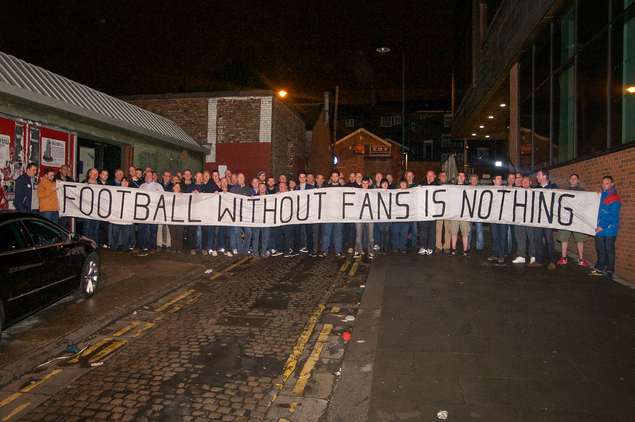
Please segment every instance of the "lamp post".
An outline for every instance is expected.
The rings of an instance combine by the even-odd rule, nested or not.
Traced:
[[[402,131],[402,141],[401,156],[402,174],[404,174],[407,170],[405,162],[405,96],[405,51],[404,44],[403,40],[398,43],[400,44],[402,51],[402,117],[401,121]],[[391,51],[391,50],[384,41],[376,50],[378,52],[383,55]]]

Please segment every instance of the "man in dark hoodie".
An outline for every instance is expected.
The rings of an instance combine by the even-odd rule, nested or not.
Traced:
[[[230,242],[230,246],[234,255],[239,254],[244,254],[248,253],[249,246],[251,243],[252,235],[252,231],[251,227],[231,226]],[[232,185],[229,191],[231,193],[251,197],[253,194],[251,187],[245,184],[245,177],[243,173],[239,173],[237,176],[236,183]],[[244,243],[241,240],[241,232],[243,229],[245,234]]]
[[[530,263],[529,266],[542,267],[545,257],[544,252],[543,239],[544,237],[547,249],[549,264],[547,269],[554,270],[555,268],[555,252],[553,234],[553,229],[550,228],[534,227],[534,240],[536,256],[536,260],[534,263]],[[536,176],[538,184],[533,189],[558,189],[558,186],[553,183],[549,180],[549,174],[548,170],[544,169],[537,172]]]

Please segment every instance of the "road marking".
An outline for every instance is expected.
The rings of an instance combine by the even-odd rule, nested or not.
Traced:
[[[146,322],[146,326],[143,328],[136,331],[138,332],[130,337],[138,337],[144,329],[145,330],[146,330],[154,326],[155,324],[151,322],[147,323]]]
[[[199,293],[184,303],[176,306],[165,313],[170,314],[171,314],[179,310],[188,305],[192,302],[199,298],[199,297],[203,295],[203,293]]]
[[[31,404],[30,402],[17,407],[8,415],[1,420],[6,421],[13,417],[15,415],[23,410]]]
[[[318,305],[318,307],[311,316],[305,329],[300,336],[297,341],[293,351],[287,360],[284,366],[283,379],[281,383],[276,384],[279,391],[294,371],[297,365],[297,361],[312,333],[317,322],[325,308],[323,305]],[[272,398],[272,402],[276,400],[277,394]]]
[[[140,322],[133,322],[119,331],[113,334],[114,337],[117,337],[121,336],[139,325],[140,325]]]
[[[93,363],[105,356],[113,352],[127,343],[126,339],[121,341],[116,341],[111,344],[92,357],[90,358],[89,363]]]
[[[357,261],[352,265],[351,270],[349,273],[349,276],[354,276],[356,273],[359,263],[359,261]]]
[[[331,312],[331,313],[336,314],[340,312],[340,307],[332,307]]]
[[[53,376],[63,371],[61,370],[63,369],[58,369],[54,370],[45,376],[39,381],[31,384],[21,389],[20,392],[25,393],[30,391],[30,390],[43,383],[48,379]]]
[[[234,264],[223,270],[221,271],[223,272],[227,272],[239,265],[246,261],[250,259],[249,255],[248,257],[244,258],[240,260]]]
[[[333,324],[325,324],[322,329],[316,343],[299,376],[295,386],[294,386],[292,394],[298,396],[302,395],[304,389],[318,360],[330,333],[333,327]]]
[[[213,280],[214,280],[222,275],[221,273],[217,273],[215,274],[211,277],[208,279]]]
[[[107,338],[85,350],[82,354],[68,361],[68,363],[74,363],[78,362],[80,356],[87,356],[96,350],[105,345],[113,340],[112,338]]]
[[[345,272],[348,267],[350,263],[350,261],[346,261],[342,266],[340,270],[341,273]]]
[[[12,395],[5,399],[0,402],[0,408],[1,408],[10,403],[21,396],[23,394],[21,393],[16,393]]]
[[[156,309],[155,308],[155,312],[161,312],[173,304],[193,293],[196,290],[189,290],[189,291],[175,298]]]

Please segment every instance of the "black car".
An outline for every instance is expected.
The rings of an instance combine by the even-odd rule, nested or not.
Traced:
[[[93,295],[98,285],[100,273],[100,252],[94,241],[68,231],[41,216],[32,213],[3,210],[0,213],[0,337],[3,328],[8,326],[72,293],[78,298],[88,298]]]

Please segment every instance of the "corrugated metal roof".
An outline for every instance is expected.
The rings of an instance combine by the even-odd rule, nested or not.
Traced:
[[[128,129],[145,135],[161,139],[170,143],[204,152],[203,148],[177,124],[173,121],[78,83],[34,65],[25,62],[13,56],[0,52],[0,91],[13,95],[17,95],[28,100],[33,100],[52,107]]]

